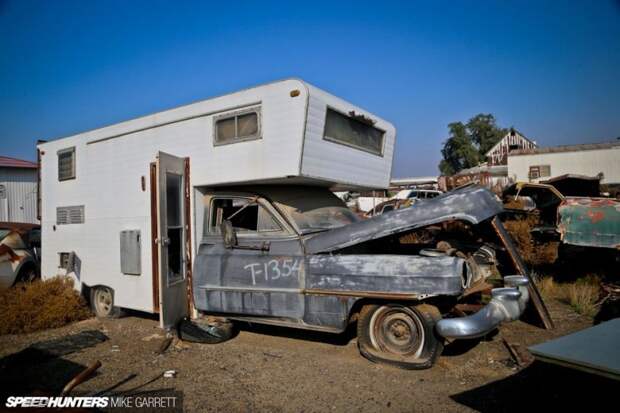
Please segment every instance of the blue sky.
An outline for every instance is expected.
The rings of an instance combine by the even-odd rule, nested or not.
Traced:
[[[0,154],[33,160],[36,139],[53,139],[284,77],[300,77],[395,123],[398,134],[393,173],[395,177],[436,174],[442,141],[447,137],[447,124],[482,112],[495,114],[501,126],[513,126],[542,145],[606,141],[620,136],[620,0],[574,1],[536,1],[336,2],[290,2],[87,1],[60,1],[0,0]]]

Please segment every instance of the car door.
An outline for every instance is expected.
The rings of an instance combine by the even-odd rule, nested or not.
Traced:
[[[236,194],[219,194],[208,197],[207,201],[208,205],[205,220],[205,234],[198,253],[195,277],[204,281],[194,288],[203,292],[196,294],[196,304],[199,308],[207,311],[252,316],[269,316],[302,319],[304,311],[304,299],[302,293],[304,283],[303,274],[304,259],[300,239],[286,221],[268,201],[259,197],[238,193]],[[237,247],[225,248],[219,226],[224,219],[231,221],[237,237]]]

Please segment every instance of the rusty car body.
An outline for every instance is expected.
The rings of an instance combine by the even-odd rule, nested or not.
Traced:
[[[390,363],[406,368],[425,368],[431,366],[440,352],[442,339],[474,338],[486,335],[502,323],[518,319],[531,296],[540,304],[540,299],[527,277],[527,272],[497,217],[504,210],[492,193],[482,187],[470,186],[429,200],[414,208],[399,209],[360,221],[328,188],[283,186],[217,188],[205,194],[204,230],[196,258],[192,279],[194,307],[203,314],[230,319],[338,333],[342,332],[356,319],[358,326],[358,343],[361,353],[372,360]],[[434,248],[436,239],[414,245],[398,243],[401,235],[451,222],[460,222],[475,229],[483,227],[497,233],[500,249],[511,254],[513,272],[518,271],[520,275],[503,277],[503,287],[492,289],[490,302],[476,313],[454,317],[453,311],[458,302],[471,291],[486,285],[489,273],[481,270],[486,264],[495,265],[495,250],[488,243],[441,250]]]
[[[532,199],[536,206],[536,212],[539,216],[541,225],[533,230],[534,235],[545,238],[558,239],[562,244],[574,246],[611,249],[620,251],[620,201],[616,199],[582,195],[587,194],[591,195],[596,193],[592,188],[594,179],[577,178],[570,176],[560,181],[552,180],[550,184],[519,182],[505,189],[503,197],[526,197]],[[567,196],[558,189],[562,188],[572,196]],[[559,186],[554,182],[566,182],[565,186]]]
[[[40,245],[40,229],[39,225],[0,222],[0,288],[7,288],[13,286],[16,282],[23,281],[31,281],[39,276],[39,255],[37,250]]]

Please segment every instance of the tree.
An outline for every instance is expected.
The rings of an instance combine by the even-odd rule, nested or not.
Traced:
[[[507,130],[497,126],[494,116],[491,114],[478,114],[470,119],[466,124],[459,122],[453,122],[448,125],[449,135],[441,151],[443,158],[438,167],[443,175],[453,175],[461,170],[475,166],[484,161],[486,152],[494,146],[505,135]]]
[[[499,128],[493,115],[491,114],[478,114],[469,120],[466,126],[473,142],[477,147],[482,160],[487,152],[506,135],[508,129]]]
[[[438,166],[443,175],[452,175],[461,170],[467,168],[477,165],[478,161],[478,154],[477,150],[473,144],[467,130],[467,127],[461,122],[453,122],[448,125],[450,135],[448,139],[444,144],[442,151],[443,159]]]

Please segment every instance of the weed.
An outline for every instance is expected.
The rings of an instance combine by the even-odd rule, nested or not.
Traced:
[[[74,288],[73,280],[67,277],[56,277],[46,280],[38,280],[31,283],[21,283],[12,288],[0,291],[0,334],[28,333],[39,330],[59,327],[69,323],[87,318],[91,315],[84,299]]]

